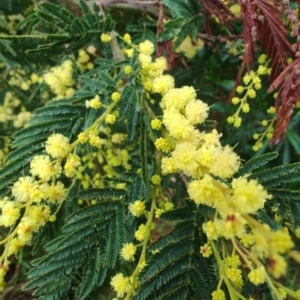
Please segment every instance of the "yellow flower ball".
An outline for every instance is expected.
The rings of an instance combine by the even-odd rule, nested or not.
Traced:
[[[111,40],[111,36],[109,34],[103,33],[102,33],[100,37],[100,40],[104,43],[109,43]]]

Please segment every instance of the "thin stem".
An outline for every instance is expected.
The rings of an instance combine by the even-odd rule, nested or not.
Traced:
[[[104,7],[109,6],[114,6],[117,4],[122,4],[128,8],[138,9],[137,8],[137,7],[141,9],[146,10],[150,7],[153,6],[158,6],[160,1],[156,0],[144,1],[126,0],[107,0],[105,1],[101,1],[101,5]]]
[[[89,127],[82,132],[86,134],[92,131],[98,127],[105,119],[110,112],[114,109],[118,102],[119,101],[115,101],[109,105],[104,113]],[[72,143],[71,146],[71,151],[76,147],[79,145],[80,141],[78,139]]]
[[[294,291],[288,288],[277,282],[273,280],[272,279],[274,286],[277,286],[278,288],[282,288],[287,294],[288,295],[294,298],[296,298],[295,293]]]
[[[237,299],[235,290],[232,286],[229,280],[225,274],[224,272],[223,265],[221,258],[219,255],[219,253],[213,241],[210,242],[210,243],[212,247],[213,253],[217,261],[218,268],[219,272],[220,279],[224,280],[228,290],[230,297],[231,300],[233,300]],[[219,289],[219,284],[218,287]],[[220,282],[219,283],[220,285]]]
[[[271,279],[266,272],[266,279],[268,284],[270,288],[274,293],[276,295],[277,299],[282,299],[278,292],[277,288],[275,287]]]
[[[249,269],[253,270],[253,267],[252,266],[249,262],[248,256],[247,258],[243,251],[241,251],[241,250],[237,243],[235,239],[232,239],[233,247],[239,254],[243,259],[245,263],[246,263],[249,268]],[[258,262],[259,264],[259,261]]]
[[[0,39],[42,39],[46,40],[51,39],[65,39],[70,37],[70,35],[68,34],[46,34],[40,33],[42,34],[34,35],[10,35],[0,34]]]

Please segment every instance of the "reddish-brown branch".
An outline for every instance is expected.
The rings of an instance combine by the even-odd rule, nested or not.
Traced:
[[[171,69],[175,58],[175,54],[172,49],[173,46],[172,41],[173,40],[167,40],[169,41],[159,42],[158,43],[158,44],[156,56],[158,57],[162,56],[164,50],[165,51],[166,51],[167,60],[168,64],[168,69]],[[163,5],[160,1],[159,6],[159,16],[157,26],[157,35],[161,32],[163,31],[164,19],[163,9]]]
[[[227,25],[230,29],[231,27],[231,20],[236,18],[235,16],[224,3],[219,0],[200,0],[201,3],[204,7],[207,12],[211,15],[213,15],[217,17],[221,23]]]

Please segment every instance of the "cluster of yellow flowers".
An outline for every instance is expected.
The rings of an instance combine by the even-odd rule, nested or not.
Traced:
[[[269,273],[276,279],[285,274],[287,266],[283,255],[290,254],[294,244],[286,229],[272,231],[269,226],[260,223],[250,216],[262,208],[267,200],[271,198],[267,191],[256,180],[245,177],[239,177],[232,180],[231,185],[223,180],[231,179],[240,167],[240,159],[230,146],[223,147],[220,142],[221,135],[215,130],[208,132],[201,132],[196,126],[204,123],[208,115],[208,106],[197,98],[195,88],[188,86],[175,88],[173,76],[163,74],[166,68],[166,63],[162,64],[164,58],[157,58],[153,63],[151,57],[154,47],[149,41],[145,41],[139,48],[139,60],[141,64],[141,81],[146,91],[161,94],[162,98],[160,105],[163,111],[162,120],[154,119],[151,124],[152,128],[156,130],[162,130],[162,137],[157,139],[155,143],[157,149],[162,151],[166,154],[162,159],[162,174],[168,174],[180,171],[190,178],[187,184],[187,188],[190,198],[198,205],[204,205],[214,208],[216,213],[213,219],[203,224],[203,231],[207,234],[208,243],[203,246],[200,251],[206,258],[212,254],[219,255],[213,250],[214,240],[221,238],[232,241],[234,252],[238,253],[249,269],[248,277],[250,281],[257,285],[269,280]],[[225,257],[220,266],[228,280],[226,284],[237,293],[241,290],[243,283],[242,270],[238,267],[242,265],[237,255],[233,257]],[[247,74],[244,78],[245,87],[238,87],[238,92],[248,91],[241,101],[245,111],[246,97],[255,97],[255,91],[261,87],[259,75],[269,72],[267,68],[261,65],[256,73]],[[142,241],[145,235],[145,228],[141,225],[136,234],[136,238]],[[225,299],[223,291],[218,288],[213,294],[213,299]],[[262,56],[259,63],[264,63],[267,57]],[[267,268],[263,267],[264,260],[268,260]],[[245,256],[244,251],[250,254]],[[277,294],[279,289],[275,289]]]
[[[59,99],[65,97],[69,97],[73,96],[75,91],[72,87],[74,85],[73,74],[73,68],[71,60],[65,60],[60,66],[54,67],[48,72],[44,74],[43,79],[47,84],[50,88],[52,92],[56,95],[57,99]]]
[[[20,177],[13,185],[12,190],[13,201],[7,197],[1,200],[0,205],[1,210],[0,223],[1,226],[9,227],[14,225],[18,222],[13,231],[5,238],[0,243],[5,245],[4,251],[0,258],[2,269],[7,270],[10,263],[9,258],[12,254],[17,254],[22,247],[31,243],[33,233],[36,232],[48,222],[55,221],[56,217],[56,213],[62,203],[65,199],[67,194],[67,190],[63,183],[57,179],[63,171],[60,161],[68,155],[72,148],[67,138],[60,134],[53,134],[48,139],[45,146],[46,154],[35,156],[30,164],[30,175]],[[2,290],[4,287],[4,279],[5,271],[0,279]],[[69,159],[68,157],[64,172],[70,172],[66,168]]]
[[[132,44],[130,35],[125,33],[123,40],[131,48],[122,50],[129,59],[137,51],[140,68],[137,77],[144,89],[145,99],[151,99],[151,94],[159,94],[161,98],[160,105],[163,116],[152,118],[151,127],[161,135],[155,142],[156,150],[162,151],[161,172],[165,176],[179,171],[186,180],[189,198],[198,205],[204,205],[215,209],[215,215],[204,223],[203,230],[207,237],[207,242],[200,247],[200,253],[205,257],[216,256],[220,273],[220,280],[217,288],[212,294],[212,300],[225,299],[225,294],[221,287],[224,280],[228,289],[238,295],[244,283],[242,266],[247,266],[249,280],[256,285],[271,281],[269,274],[276,279],[285,274],[287,266],[284,255],[290,255],[294,244],[288,232],[285,228],[273,232],[270,227],[257,221],[251,215],[257,213],[271,197],[259,182],[246,176],[231,179],[238,170],[242,161],[230,146],[222,146],[220,141],[221,135],[214,128],[211,132],[199,131],[199,125],[204,124],[208,116],[209,106],[198,98],[196,90],[191,86],[176,88],[174,77],[164,74],[168,67],[167,61],[164,57],[152,58],[156,46],[148,40],[136,45]],[[78,135],[76,140],[71,145],[68,138],[61,134],[52,134],[45,143],[45,154],[35,156],[30,163],[30,175],[22,176],[12,185],[12,200],[6,197],[0,201],[0,225],[7,227],[16,226],[9,235],[0,242],[6,246],[0,260],[0,290],[4,288],[4,277],[10,263],[9,256],[15,254],[25,245],[30,244],[34,233],[38,231],[48,222],[54,221],[56,214],[66,197],[68,190],[59,179],[63,173],[67,177],[80,179],[84,190],[91,185],[102,187],[101,174],[97,174],[92,178],[87,174],[83,174],[86,168],[94,169],[96,162],[107,176],[113,176],[116,168],[121,166],[127,170],[131,169],[128,151],[119,147],[126,138],[125,134],[113,133],[109,126],[117,121],[119,113],[115,109],[121,97],[122,87],[113,92],[108,105],[102,103],[101,94],[85,102],[87,110],[101,110],[100,116],[93,124]],[[129,212],[136,217],[145,217],[147,221],[139,226],[134,235],[138,243],[124,243],[119,255],[126,261],[134,261],[138,247],[142,248],[141,255],[136,268],[132,275],[126,278],[121,272],[112,277],[110,283],[119,298],[133,294],[138,285],[137,275],[146,263],[145,253],[153,226],[153,217],[159,218],[163,213],[173,209],[173,204],[162,194],[160,183],[162,179],[160,174],[154,174],[151,179],[152,187],[151,191],[152,202],[148,211],[145,200],[141,199],[129,204]],[[34,74],[30,84],[45,81],[57,98],[74,96],[73,66],[71,60],[66,60],[60,66],[53,68],[41,78]],[[256,98],[256,91],[262,87],[259,76],[271,72],[266,66],[266,56],[261,56],[258,70],[245,75],[243,79],[245,86],[237,86],[237,93],[244,94],[242,98],[233,97],[232,102],[241,105],[235,115],[228,118],[228,122],[237,127],[241,124],[240,111],[249,112],[248,98]],[[81,70],[93,69],[89,54],[94,55],[95,49],[91,47],[79,51],[77,63]],[[233,251],[228,254],[225,249],[222,259],[214,244],[221,238],[231,241]],[[103,33],[100,38],[103,43],[110,43],[111,35]],[[86,143],[92,148],[92,154],[82,156]],[[16,98],[7,93],[7,102],[17,102]],[[284,289],[274,287],[275,292],[281,295],[285,293]],[[124,69],[125,74],[131,74],[132,68],[127,65]],[[0,119],[8,117],[0,110]],[[264,261],[268,261],[265,268]]]
[[[24,106],[22,105],[20,100],[11,92],[7,92],[5,95],[4,100],[2,105],[0,105],[0,123],[4,123],[10,121],[12,121],[15,128],[19,128],[23,126],[24,126],[29,119],[31,115],[31,113],[27,111],[26,110]],[[15,114],[14,110],[17,109],[21,110],[19,113]]]
[[[183,53],[186,57],[191,59],[192,58],[196,55],[197,51],[201,50],[204,46],[204,43],[202,39],[198,38],[197,38],[195,42],[193,44],[191,37],[188,35],[183,41],[175,50],[176,53]],[[174,38],[173,42],[174,44],[177,38]]]
[[[78,55],[76,62],[77,65],[81,71],[82,72],[84,72],[88,70],[92,70],[94,67],[94,65],[92,61],[91,62],[91,57],[95,56],[96,52],[96,48],[92,45],[91,45],[84,49],[79,50]]]
[[[263,146],[263,142],[265,138],[270,139],[272,138],[274,131],[274,124],[277,118],[276,117],[275,112],[275,108],[274,106],[270,106],[267,111],[271,118],[266,120],[262,120],[261,123],[262,126],[266,128],[265,129],[262,133],[257,133],[253,134],[253,139],[256,140],[256,141],[252,148],[253,148],[254,151],[258,151]],[[275,99],[277,97],[277,93],[275,93],[274,96]]]
[[[56,215],[67,195],[67,189],[59,179],[63,172],[66,177],[71,178],[75,176],[82,180],[82,184],[83,188],[87,188],[91,185],[101,186],[100,174],[96,174],[92,179],[82,174],[86,168],[94,169],[94,159],[101,163],[106,159],[103,169],[109,176],[113,175],[115,167],[122,166],[129,170],[131,167],[129,164],[129,155],[126,149],[119,149],[115,146],[121,144],[125,139],[127,135],[115,133],[111,134],[110,128],[101,126],[107,116],[120,98],[120,93],[114,93],[112,97],[112,105],[96,120],[94,124],[78,135],[77,140],[70,144],[69,139],[61,134],[52,134],[47,140],[45,144],[45,154],[38,155],[33,158],[30,164],[30,175],[20,177],[13,185],[12,190],[12,199],[6,197],[0,201],[1,212],[0,219],[0,225],[6,227],[15,226],[15,229],[5,238],[0,243],[5,245],[5,249],[0,259],[2,266],[0,276],[0,287],[4,289],[4,277],[10,263],[9,258],[12,254],[17,254],[22,247],[31,243],[33,234],[38,231],[48,222],[54,221]],[[81,153],[76,155],[76,148],[81,144],[86,142],[90,143],[94,150],[93,154],[80,157]],[[135,252],[124,246],[123,254],[125,260],[131,260]],[[99,98],[95,96],[96,101],[91,100],[93,106],[96,108]],[[103,136],[107,134],[107,140],[99,137],[100,131]]]
[[[3,99],[0,100],[0,123],[3,129],[7,129],[10,131],[12,127],[17,128],[25,127],[31,115],[31,112],[27,111],[26,106],[22,103],[20,95],[24,96],[31,86],[39,82],[39,77],[34,73],[30,74],[23,69],[18,66],[12,67],[7,65],[3,65],[3,75],[5,79],[11,88],[3,91]],[[8,153],[8,146],[10,142],[10,138],[8,136],[1,140],[0,161],[0,166],[4,162],[4,158]]]
[[[87,175],[83,178],[81,174],[86,167],[93,169],[96,163],[100,164],[107,177],[112,177],[115,173],[115,168],[123,166],[126,170],[130,170],[131,168],[129,161],[130,158],[127,149],[121,149],[121,144],[126,140],[126,135],[122,133],[113,133],[112,135],[110,128],[101,126],[98,127],[88,132],[83,132],[78,135],[78,139],[79,143],[83,145],[87,143],[91,146],[93,150],[92,155],[87,155],[82,157],[83,162],[84,160],[84,165],[78,169],[77,175],[76,173],[77,178],[81,180],[81,184],[85,189],[91,186],[103,187],[103,183],[100,179],[101,175],[97,173],[97,177],[91,178]],[[100,138],[99,133],[103,136]]]
[[[4,29],[8,31],[12,35],[17,33],[16,26],[17,24],[23,20],[24,20],[24,16],[20,14],[4,14],[2,13],[4,12],[0,11],[0,20],[1,18],[0,25],[0,32],[3,33],[4,33]]]
[[[29,78],[29,74],[23,69],[19,68],[14,68],[16,69],[11,69],[8,73],[8,82],[10,86],[14,86],[19,88],[23,91],[28,91],[31,85],[35,84],[35,83],[39,82],[40,78],[34,73],[33,72]]]
[[[146,216],[147,222],[144,224],[140,224],[135,233],[135,239],[141,244],[125,243],[120,252],[121,257],[126,261],[132,261],[136,252],[137,247],[142,247],[141,255],[135,270],[129,277],[125,277],[121,272],[112,277],[110,284],[115,291],[118,297],[122,297],[126,296],[129,300],[131,295],[133,295],[137,286],[137,276],[140,271],[146,264],[146,248],[150,237],[150,233],[153,228],[152,220],[153,220],[155,209],[160,215],[163,211],[170,210],[173,205],[162,208],[163,202],[160,209],[156,207],[156,199],[161,191],[159,188],[161,178],[159,174],[152,175],[151,181],[153,184],[153,190],[152,203],[150,211],[146,211],[146,204],[144,200],[137,200],[130,204],[129,205],[129,210],[132,215],[136,217]],[[151,54],[154,54],[155,47],[153,43],[147,40],[137,45],[132,45],[130,34],[125,34],[123,38],[124,42],[132,48],[128,49],[123,48],[123,53],[130,58],[136,50],[138,53],[138,59],[140,63],[140,69],[138,75],[140,81],[144,88],[145,93],[149,96],[149,92],[152,92],[154,84],[153,79],[162,75],[167,68],[167,60],[163,57],[157,58],[153,63]],[[152,126],[156,126],[158,130],[162,121],[158,120],[152,122]],[[132,69],[128,67],[125,71],[126,74],[131,74]],[[113,98],[119,98],[116,94]],[[156,217],[160,216],[156,213]]]
[[[101,186],[100,173],[91,178],[83,174],[86,168],[94,169],[94,159],[101,163],[106,160],[103,170],[110,176],[114,174],[114,168],[122,166],[129,170],[129,155],[126,149],[122,149],[114,146],[121,144],[126,139],[126,134],[111,133],[110,128],[101,126],[110,114],[122,95],[118,92],[113,92],[111,98],[112,103],[106,110],[90,127],[78,135],[77,140],[70,144],[69,139],[61,134],[55,133],[50,136],[45,143],[45,154],[35,156],[30,163],[30,175],[22,176],[12,185],[12,198],[5,197],[0,203],[1,214],[0,219],[0,225],[6,227],[15,226],[14,230],[0,242],[5,248],[0,260],[2,266],[0,276],[0,288],[4,288],[4,277],[10,263],[10,256],[17,253],[24,246],[30,244],[34,233],[39,231],[47,222],[54,221],[56,215],[67,195],[68,190],[59,179],[63,173],[68,178],[76,177],[82,180],[82,187],[87,189],[90,185]],[[67,60],[61,66],[54,68],[43,77],[47,79],[53,92],[59,95],[64,91],[65,95],[69,85],[73,85],[71,61]],[[99,109],[102,105],[98,94],[88,102],[88,109]],[[95,151],[90,155],[83,155],[84,149],[78,146],[89,142]],[[12,95],[7,93],[7,101],[17,101]],[[105,136],[108,138],[99,138],[100,133]],[[124,254],[129,251],[125,246]]]
[[[239,104],[239,106],[235,113],[227,118],[228,123],[232,124],[236,127],[240,127],[242,122],[242,118],[240,116],[240,112],[249,113],[250,109],[249,102],[248,104],[248,99],[252,99],[256,98],[256,91],[262,88],[261,81],[260,76],[265,75],[269,75],[272,69],[268,68],[269,61],[271,60],[267,60],[266,54],[262,54],[258,59],[259,65],[258,69],[256,71],[252,71],[244,75],[243,80],[244,86],[240,85],[236,88],[236,92],[242,96],[238,97],[233,97],[231,101],[235,105]]]

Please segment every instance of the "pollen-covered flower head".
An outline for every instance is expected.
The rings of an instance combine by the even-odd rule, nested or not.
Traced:
[[[223,219],[219,219],[215,220],[215,224],[219,235],[224,237],[226,239],[230,239],[236,237],[242,237],[245,233],[245,226],[247,222],[246,221],[242,216],[241,214],[232,210],[229,210],[226,215],[227,216]]]
[[[160,150],[167,153],[171,151],[171,145],[169,140],[161,137],[157,139],[156,138],[155,145],[156,149]]]
[[[59,202],[57,203],[59,203],[66,199],[67,194],[67,190],[62,183],[58,181],[57,183],[49,186],[46,186],[44,187],[45,191],[45,198],[51,203]]]
[[[183,171],[186,175],[195,177],[200,171],[201,173],[199,161],[198,163],[199,155],[196,146],[188,142],[184,142],[182,143],[178,143],[176,146],[175,150],[172,152],[172,156],[174,160],[175,167]]]
[[[219,134],[216,129],[213,129],[211,132],[207,133],[203,133],[201,134],[201,138],[203,145],[209,146],[213,145],[217,147],[221,147],[220,140],[220,139],[222,135],[223,134]]]
[[[132,243],[127,243],[125,244],[124,244],[120,252],[122,258],[126,261],[132,261],[134,260],[134,256],[136,252],[136,246]]]
[[[243,284],[242,272],[241,269],[232,267],[228,267],[224,268],[225,273],[227,277],[228,277],[231,282],[238,286],[242,286]]]
[[[256,269],[251,271],[248,275],[249,281],[256,285],[258,285],[264,283],[266,279],[266,272],[264,267],[262,266],[261,266]]]
[[[270,251],[275,252],[277,252],[283,254],[290,250],[290,249],[294,247],[294,244],[287,230],[277,230],[276,232],[272,232],[271,236],[270,237],[271,240],[269,246],[270,244]]]
[[[168,174],[177,172],[178,170],[175,165],[174,159],[171,157],[163,157],[162,160],[162,174]]]
[[[24,216],[26,217],[23,217],[17,227],[17,229],[18,239],[24,243],[25,244],[29,243],[32,237],[33,233],[34,232],[38,230],[39,226],[38,227],[34,219],[34,218],[28,216]]]
[[[116,119],[116,115],[112,114],[108,114],[105,119],[105,122],[108,124],[113,124],[115,123],[117,118]]]
[[[207,258],[207,257],[211,256],[212,253],[212,249],[210,245],[206,244],[204,244],[204,245],[200,247],[200,253],[201,253],[203,257]]]
[[[213,221],[209,221],[205,223],[203,223],[202,228],[208,239],[209,240],[216,240],[219,236],[217,229]]]
[[[167,91],[162,100],[161,105],[163,109],[168,108],[173,108],[178,110],[181,111],[187,106],[187,104],[195,100],[196,100],[196,92],[194,88],[189,86],[185,86],[181,88],[172,88]]]
[[[7,250],[8,256],[12,255],[13,254],[17,254],[19,251],[24,245],[24,243],[17,238],[13,238],[8,244],[7,246],[8,246]]]
[[[212,165],[210,169],[210,172],[217,176],[221,177],[222,178],[229,178],[236,172],[237,172],[240,166],[240,159],[238,155],[234,152],[230,146],[226,145],[225,147],[220,147],[216,148],[218,149],[215,153],[214,163]]]
[[[123,37],[124,41],[127,43],[131,43],[131,38],[130,34],[126,33],[125,33]]]
[[[53,134],[47,139],[46,144],[46,152],[51,156],[54,158],[62,158],[64,157],[71,151],[71,147],[69,143],[69,139],[63,135],[61,134]]]
[[[100,37],[100,40],[104,43],[109,43],[111,40],[111,36],[110,35],[106,33],[102,33]]]
[[[194,133],[196,130],[188,121],[177,109],[173,108],[169,108],[164,111],[163,122],[166,127],[168,130],[171,136],[178,140],[183,139],[190,139],[193,137]]]
[[[236,268],[240,266],[241,265],[241,261],[239,256],[235,254],[234,255],[226,257],[223,261],[224,265],[226,265],[228,267]]]
[[[43,76],[44,81],[48,84],[51,89],[53,93],[55,93],[58,97],[59,98],[63,97],[70,92],[68,87],[72,86],[74,84],[73,75],[73,71],[72,62],[69,60],[65,60],[62,65],[53,68]]]
[[[29,210],[28,215],[29,215],[35,220],[37,227],[44,226],[49,219],[51,214],[51,210],[50,210],[49,206],[43,205],[32,205]]]
[[[143,53],[141,53],[138,55],[138,59],[141,65],[141,68],[144,70],[149,70],[149,69],[151,65],[152,60],[151,56]]]
[[[154,45],[151,41],[147,40],[145,40],[145,41],[139,44],[138,48],[139,52],[147,55],[151,55],[154,51],[155,50]]]
[[[203,146],[198,149],[198,159],[201,164],[206,170],[206,171],[211,168],[211,167],[215,161],[215,154],[218,149],[218,147],[216,147],[212,144],[208,145],[209,144],[204,144]]]
[[[208,116],[208,109],[209,111],[208,105],[200,100],[196,100],[188,103],[185,109],[185,115],[189,123],[193,125],[200,124],[204,122]]]
[[[211,207],[215,207],[218,203],[220,201],[224,200],[224,197],[222,192],[217,185],[215,181],[210,175],[206,174],[205,174],[203,178],[198,180],[194,180],[189,183],[187,189],[190,197],[197,205],[202,204],[204,204]]]
[[[175,84],[174,78],[170,75],[162,75],[154,79],[153,83],[152,92],[155,93],[159,93],[163,95],[171,89],[174,88]]]
[[[114,101],[119,101],[121,97],[121,94],[118,92],[113,92],[111,96],[111,99]]]
[[[20,209],[16,204],[15,202],[11,201],[5,201],[3,205],[2,206],[2,213],[0,217],[0,225],[2,226],[9,227],[13,225],[16,222],[20,215]]]
[[[130,291],[131,287],[130,280],[129,282],[129,277],[123,277],[125,276],[121,273],[118,273],[111,279],[110,284],[114,290],[117,294],[117,297],[123,297]]]
[[[101,103],[99,95],[97,95],[89,101],[89,107],[93,108],[94,109],[99,109],[101,107]]]
[[[133,203],[129,204],[129,210],[133,216],[139,217],[140,216],[144,213],[146,208],[145,203],[144,201],[138,200]]]
[[[211,295],[212,295],[212,300],[225,300],[226,298],[224,291],[220,289],[216,289],[218,290],[213,291]]]
[[[284,257],[278,254],[275,254],[271,256],[268,262],[268,270],[272,275],[273,277],[277,279],[286,274],[287,264],[287,263]]]
[[[71,153],[70,153],[67,158],[67,160],[64,167],[64,173],[65,173],[67,177],[71,177],[75,176],[77,169],[80,165],[81,163],[80,158],[78,155]]]
[[[135,237],[137,240],[142,242],[146,237],[147,233],[147,228],[145,224],[141,224],[138,229],[135,233]]]
[[[44,181],[47,181],[54,177],[58,177],[61,173],[62,169],[60,165],[56,163],[56,164],[51,163],[50,158],[48,155],[38,155],[33,158],[33,159],[30,164],[30,170],[31,174],[38,177]]]
[[[18,181],[14,183],[12,190],[12,194],[16,199],[18,201],[24,202],[29,201],[33,192],[37,187],[37,184],[33,177],[27,176],[23,176],[25,177],[20,177]]]
[[[165,57],[161,56],[161,57],[156,58],[154,62],[155,65],[157,69],[158,69],[162,72],[167,70],[168,65],[167,63],[167,59]]]
[[[270,198],[270,196],[260,183],[259,184],[256,180],[252,180],[248,181],[245,177],[240,177],[232,180],[232,187],[234,191],[231,200],[240,213],[244,214],[248,214],[255,213],[259,209],[263,207],[266,200]]]
[[[162,122],[158,119],[155,119],[151,121],[151,128],[155,130],[161,130],[162,126]]]

